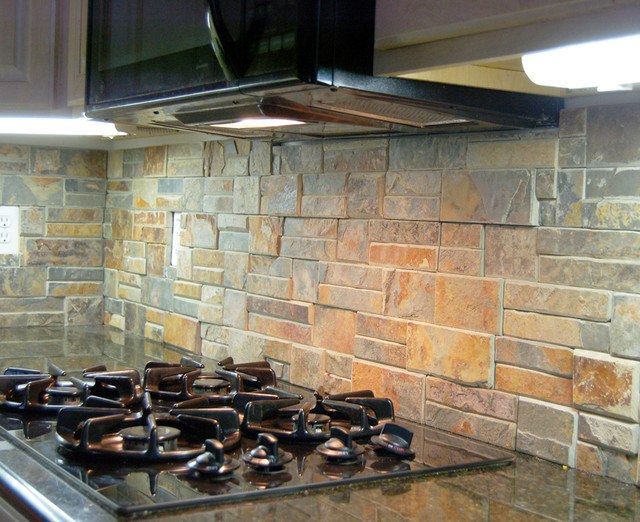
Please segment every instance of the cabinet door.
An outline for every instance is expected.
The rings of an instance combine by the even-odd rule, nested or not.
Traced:
[[[3,112],[15,110],[50,110],[54,104],[55,58],[54,60],[55,40],[55,16],[56,2],[52,0],[0,0],[0,108]]]
[[[67,70],[66,84],[67,98],[67,104],[71,107],[83,107],[85,95],[85,63],[87,31],[88,9],[88,0],[68,0],[68,8],[63,18],[69,22],[64,31],[67,36],[68,55],[66,60]]]

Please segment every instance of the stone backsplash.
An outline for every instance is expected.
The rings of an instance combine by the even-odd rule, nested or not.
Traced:
[[[103,316],[103,225],[106,190],[106,176],[107,156],[105,152],[45,148],[0,144],[0,205],[20,207],[20,247],[18,255],[0,255],[0,327],[23,326],[79,325],[100,324]]]
[[[104,213],[104,321],[112,326],[217,358],[230,355],[240,361],[267,356],[282,378],[307,387],[338,391],[368,387],[395,400],[399,416],[630,483],[639,484],[640,344],[640,105],[583,108],[563,113],[560,129],[275,145],[239,140],[162,146],[109,152]],[[87,252],[68,270],[69,254],[53,255],[54,247],[35,248],[53,237],[75,250],[96,236],[66,237],[100,220],[90,217],[65,218],[66,236],[56,231],[56,212],[69,207],[103,212],[99,205],[79,204],[72,189],[90,191],[71,167],[83,153],[6,146],[0,149],[2,204],[17,204],[42,216],[31,231],[23,230],[23,255],[7,268],[0,283],[13,297],[0,299],[2,311],[31,299],[15,286],[11,270],[44,270],[44,303],[64,275],[67,289],[74,288],[72,276],[84,282],[100,262]],[[63,181],[61,203],[19,201],[10,195],[36,175],[37,155],[57,153],[68,167],[48,176]],[[181,237],[171,264],[173,213],[181,214]],[[36,321],[38,313],[25,311],[1,322]],[[66,296],[68,310],[78,296]],[[104,197],[105,186],[91,195]],[[24,162],[24,173],[13,170]]]

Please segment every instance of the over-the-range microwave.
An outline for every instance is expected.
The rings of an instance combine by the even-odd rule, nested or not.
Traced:
[[[90,0],[87,74],[86,111],[89,116],[119,122],[187,129],[210,133],[278,139],[376,135],[457,130],[482,130],[503,127],[555,126],[562,99],[402,79],[372,76],[376,0]],[[267,120],[266,128],[254,130],[220,127],[250,117]],[[286,122],[280,127],[267,127],[273,117]]]

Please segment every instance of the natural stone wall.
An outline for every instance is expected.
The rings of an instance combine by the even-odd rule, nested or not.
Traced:
[[[640,105],[589,108],[564,112],[560,129],[281,145],[239,140],[163,146],[109,153],[104,207],[104,156],[100,153],[0,146],[1,203],[22,206],[22,252],[17,258],[3,258],[0,273],[0,322],[4,325],[91,322],[99,309],[104,265],[104,322],[119,328],[217,358],[231,356],[241,361],[267,356],[283,379],[311,388],[338,391],[367,387],[395,399],[398,416],[631,483],[639,483],[640,408]],[[181,213],[181,236],[174,265],[170,263],[174,212]],[[99,229],[104,211],[104,250]]]
[[[335,392],[368,387],[395,400],[399,416],[628,482],[638,483],[640,372],[640,181],[640,105],[565,111],[559,130],[292,144],[271,147],[265,143],[236,140],[125,151],[110,154],[106,219],[106,323],[217,358],[232,356],[240,361],[267,356],[286,380]],[[172,212],[182,213],[182,238],[175,267],[169,264]]]
[[[0,255],[0,327],[19,326],[69,325],[101,324],[103,317],[103,244],[102,233],[106,187],[107,153],[99,152],[0,144],[0,205],[20,207],[20,249],[18,255]]]

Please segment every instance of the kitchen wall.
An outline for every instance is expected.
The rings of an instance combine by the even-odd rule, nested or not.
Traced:
[[[103,314],[103,251],[102,228],[106,187],[106,174],[107,156],[104,152],[32,147],[21,145],[0,144],[0,205],[20,207],[20,249],[16,255],[0,254],[0,327],[16,326],[75,325],[100,324]]]
[[[281,145],[235,140],[109,152],[104,231],[104,323],[220,359],[231,354],[238,362],[267,356],[282,378],[307,387],[336,391],[370,388],[395,400],[399,416],[631,483],[638,483],[640,344],[640,147],[640,105],[583,108],[563,113],[560,129],[550,130]],[[34,244],[46,244],[58,208],[77,207],[65,191],[60,203],[13,202],[42,213],[41,228],[24,234],[23,256],[13,261],[22,270],[46,267],[48,292],[68,257],[33,258]],[[38,154],[79,155],[75,151],[6,148],[0,157],[3,174],[9,161],[30,165],[11,182],[5,175],[3,202],[9,201],[7,187],[30,180]],[[173,213],[181,214],[181,237],[171,264]],[[14,287],[14,300],[0,299],[3,308],[30,299]],[[85,254],[78,266],[99,266],[98,260]],[[54,179],[76,179],[60,166]]]

